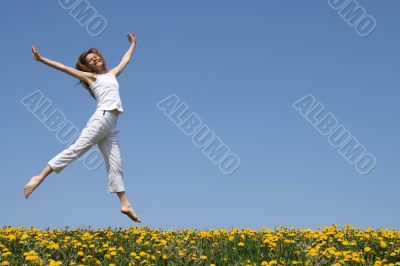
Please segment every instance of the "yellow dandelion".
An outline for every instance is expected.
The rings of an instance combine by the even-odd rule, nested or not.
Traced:
[[[48,246],[49,249],[59,249],[59,244],[53,242],[53,243]]]
[[[62,265],[62,261],[56,261],[51,259],[49,265],[50,266],[57,266]]]
[[[367,246],[367,247],[364,248],[364,251],[367,252],[371,251],[371,248]]]

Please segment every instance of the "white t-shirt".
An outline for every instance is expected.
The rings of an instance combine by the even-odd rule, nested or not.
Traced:
[[[96,74],[96,80],[91,87],[91,89],[95,96],[97,101],[97,105],[96,110],[109,110],[118,109],[122,114],[123,110],[119,90],[119,84],[115,76],[111,73],[104,74]]]

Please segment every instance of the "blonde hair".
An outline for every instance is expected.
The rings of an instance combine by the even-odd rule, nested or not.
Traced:
[[[86,61],[86,56],[91,53],[95,54],[101,58],[103,62],[103,71],[107,71],[105,59],[97,48],[91,48],[81,53],[76,63],[76,69],[81,71],[93,73],[98,73],[88,65]],[[83,81],[80,81],[77,85],[81,84],[84,88],[85,87],[93,98],[96,99],[95,96],[88,83]]]

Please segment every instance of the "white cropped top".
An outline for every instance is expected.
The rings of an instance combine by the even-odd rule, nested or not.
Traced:
[[[104,74],[96,74],[96,80],[91,87],[91,89],[95,96],[97,101],[97,105],[96,110],[109,110],[118,109],[122,114],[123,110],[119,90],[119,84],[115,76],[111,73]]]

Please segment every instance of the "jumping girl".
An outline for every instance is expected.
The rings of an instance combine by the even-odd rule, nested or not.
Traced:
[[[129,62],[133,53],[136,43],[136,36],[128,32],[127,37],[130,42],[130,46],[119,64],[110,70],[106,69],[106,63],[103,56],[96,48],[92,48],[82,53],[79,57],[76,64],[76,69],[64,65],[46,58],[40,55],[37,47],[32,46],[33,58],[38,61],[70,75],[78,79],[83,86],[87,89],[92,97],[97,101],[97,105],[96,109],[79,136],[74,143],[51,159],[39,175],[33,176],[24,188],[24,197],[28,198],[32,192],[36,189],[49,174],[53,172],[60,173],[64,168],[91,148],[97,144],[103,156],[108,176],[108,192],[117,194],[121,203],[121,212],[136,222],[141,222],[139,218],[135,213],[125,193],[125,189],[123,179],[123,166],[120,151],[118,134],[120,130],[116,126],[118,117],[123,111],[119,91],[119,85],[116,78],[124,69]]]

